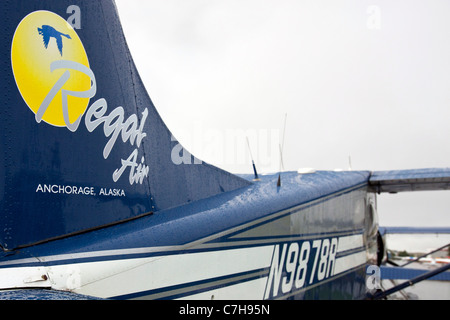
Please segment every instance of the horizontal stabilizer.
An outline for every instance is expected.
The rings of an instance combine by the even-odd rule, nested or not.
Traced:
[[[99,298],[83,295],[78,294],[70,292],[60,291],[41,289],[20,289],[16,290],[0,291],[0,300],[63,300],[104,300]]]
[[[386,192],[393,193],[409,191],[422,191],[445,190],[450,190],[450,168],[432,168],[428,169],[399,170],[387,171],[376,171],[372,173],[368,184],[378,193]]]

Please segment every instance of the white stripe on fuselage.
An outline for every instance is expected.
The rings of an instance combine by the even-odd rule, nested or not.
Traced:
[[[142,292],[154,297],[164,297],[164,289],[170,287],[182,287],[199,282],[212,280],[223,277],[231,277],[241,274],[260,270],[262,275],[258,278],[250,278],[241,282],[234,282],[227,287],[226,280],[217,288],[194,294],[190,298],[209,298],[213,297],[219,299],[262,299],[268,278],[267,274],[271,264],[275,245],[176,254],[139,258],[63,264],[51,266],[22,267],[4,268],[0,269],[0,279],[10,279],[6,281],[0,281],[0,288],[49,287],[58,290],[68,290],[82,294],[105,298],[127,295]],[[334,275],[344,272],[365,263],[366,259],[365,251],[361,251],[363,244],[363,238],[362,234],[338,237],[337,255],[344,254],[336,257]],[[160,296],[153,294],[158,291],[163,292]],[[144,251],[152,251],[149,247]],[[345,255],[346,250],[349,254]]]
[[[70,289],[78,293],[104,298],[148,291],[231,275],[266,268],[270,265],[273,246],[259,247],[180,254],[147,258],[129,259],[62,265],[49,267],[48,272],[54,289],[65,290]]]

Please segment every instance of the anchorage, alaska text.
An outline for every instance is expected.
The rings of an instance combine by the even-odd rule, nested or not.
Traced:
[[[86,186],[78,186],[50,184],[39,184],[36,189],[36,193],[62,194],[71,195],[76,195],[95,196],[97,195],[104,196],[125,197],[126,195],[124,189],[102,188],[98,188]]]

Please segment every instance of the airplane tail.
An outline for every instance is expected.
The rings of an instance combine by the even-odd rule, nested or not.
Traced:
[[[137,71],[126,43],[114,2],[109,0],[94,1],[90,0],[5,0],[1,2],[0,19],[2,27],[0,46],[1,68],[0,171],[0,244],[5,251],[118,223],[246,186],[250,182],[196,159],[184,149],[168,130],[147,93]],[[50,26],[44,36],[37,30],[43,26]]]

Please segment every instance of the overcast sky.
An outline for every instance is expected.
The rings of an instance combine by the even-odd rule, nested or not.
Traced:
[[[450,2],[446,0],[361,1],[236,0],[116,0],[123,28],[134,60],[149,94],[162,118],[177,139],[198,158],[234,173],[251,172],[251,162],[246,140],[248,136],[253,157],[260,172],[276,172],[280,166],[279,144],[283,144],[283,162],[285,171],[308,167],[323,170],[348,169],[350,164],[353,170],[382,170],[443,167],[450,167],[450,40]],[[446,191],[378,196],[380,225],[436,226],[450,226],[450,192]]]

